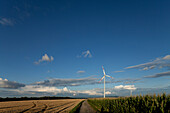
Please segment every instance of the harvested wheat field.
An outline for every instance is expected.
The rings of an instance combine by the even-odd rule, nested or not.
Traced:
[[[48,113],[61,113],[66,112],[66,113],[73,109],[76,105],[82,101],[84,100],[82,99],[60,99],[58,100],[36,100],[20,101],[12,101],[4,102],[0,102],[0,113],[11,113],[9,112],[14,113],[20,113],[18,112],[27,113],[41,112]]]

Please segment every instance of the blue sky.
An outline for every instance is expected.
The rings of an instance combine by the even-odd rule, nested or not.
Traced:
[[[145,0],[141,1],[131,0],[114,0],[116,1],[106,0],[82,1],[76,0],[72,1],[62,0],[58,1],[22,0],[4,0],[0,2],[0,79],[0,91],[3,92],[1,96],[23,96],[59,95],[62,93],[66,95],[83,96],[95,95],[100,96],[102,93],[103,83],[97,83],[103,75],[101,66],[104,65],[107,74],[115,78],[113,80],[107,77],[108,96],[119,95],[127,95],[127,89],[121,86],[117,89],[114,87],[119,85],[134,87],[139,90],[145,88],[157,88],[153,90],[157,93],[161,93],[162,89],[160,88],[169,88],[170,84],[170,37],[169,30],[170,32],[170,6],[170,1],[166,0]],[[137,94],[141,91],[135,90]],[[118,89],[123,91],[121,92],[117,92]],[[44,91],[40,90],[41,89],[48,89]],[[51,93],[49,89],[53,89]],[[92,94],[88,93],[90,92],[95,92]],[[169,89],[165,91],[168,93]],[[37,86],[39,89],[34,88]]]

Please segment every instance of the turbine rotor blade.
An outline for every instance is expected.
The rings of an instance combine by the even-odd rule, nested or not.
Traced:
[[[114,78],[108,75],[105,76],[109,77],[113,79]]]
[[[105,72],[103,65],[102,67],[104,75],[106,75]]]
[[[106,75],[107,77],[111,77],[112,76]]]
[[[99,82],[99,84],[102,80],[102,78],[103,80],[105,76],[103,76]]]

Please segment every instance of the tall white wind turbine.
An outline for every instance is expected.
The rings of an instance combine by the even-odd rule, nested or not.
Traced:
[[[101,82],[104,78],[104,99],[105,97],[105,78],[106,76],[112,78],[113,79],[111,76],[107,75],[106,75],[103,65],[102,67],[104,76],[103,76],[99,82]]]

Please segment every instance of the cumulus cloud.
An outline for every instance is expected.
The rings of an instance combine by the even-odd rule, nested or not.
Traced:
[[[124,85],[118,85],[120,86],[115,86],[114,89],[118,90],[116,89],[121,90],[130,90],[130,92],[131,94],[129,95],[132,95],[132,91],[133,91],[137,89],[134,85],[126,85],[122,86]]]
[[[78,97],[103,97],[103,88],[99,88],[88,90],[76,91],[78,90],[70,90],[68,87],[64,88],[58,89],[60,88],[53,88],[56,89],[52,91],[52,88],[49,87],[50,90],[48,90],[48,87],[44,86],[41,86],[41,88],[36,88],[37,87],[35,86],[28,86],[30,87],[30,91],[28,87],[26,89],[22,88],[16,89],[7,89],[9,90],[0,89],[1,98],[2,97],[13,97],[30,96],[49,96],[68,96],[73,97],[71,96]],[[160,94],[166,92],[168,95],[170,92],[170,85],[169,87],[155,88],[137,88],[136,90],[130,90],[130,91],[134,91],[133,92],[134,95],[145,94],[155,94],[153,93]],[[119,90],[114,88],[106,88],[106,92],[108,92],[108,95],[117,96],[127,96],[129,95],[129,90],[123,89]],[[44,91],[39,89],[45,88],[44,87],[47,87],[44,89],[47,89]],[[36,87],[35,88],[31,88],[34,87]],[[111,91],[111,95],[110,93]]]
[[[105,92],[106,96],[107,95],[113,94],[109,91]]]
[[[125,84],[124,89],[132,90],[136,90],[136,87],[133,85],[126,85]]]
[[[150,68],[147,67],[145,67],[141,70],[148,70]]]
[[[86,72],[81,70],[76,72],[78,73],[76,74],[82,74]]]
[[[52,86],[48,86],[36,85],[26,85],[25,87],[21,88],[18,90],[17,91],[21,93],[31,92],[38,93],[36,92],[43,93],[50,93],[55,95],[60,94],[64,94],[61,96],[69,94],[73,96],[80,95],[103,95],[103,93],[101,93],[101,92],[94,89],[90,90],[83,90],[79,91],[79,90],[74,91],[76,90],[71,90],[66,87],[60,89],[56,87]],[[112,94],[108,92],[107,92],[107,94]]]
[[[164,60],[170,60],[170,55],[165,55],[167,56],[163,57]]]
[[[134,90],[138,89],[133,85],[126,85],[122,86],[124,85],[121,85],[113,87],[116,89],[123,89]]]
[[[85,90],[83,91],[78,91],[76,92],[82,94],[95,95],[104,95],[100,92],[98,92],[94,90]]]
[[[88,77],[90,78],[86,78],[74,79],[61,79],[55,78],[42,81],[34,83],[32,84],[37,85],[52,86],[78,86],[85,85],[94,84],[98,83],[97,78],[92,78]]]
[[[81,55],[76,56],[79,58],[81,57],[88,58],[86,57],[91,58],[92,56],[92,55],[90,51],[91,50],[86,50],[88,51],[83,51],[81,54]]]
[[[14,24],[12,20],[7,18],[0,18],[0,23],[1,25],[12,26]]]
[[[43,57],[42,55],[42,58],[37,61],[33,62],[36,64],[40,64],[40,63],[45,61],[48,62],[52,62],[54,60],[53,56],[51,56],[49,57],[46,53]]]
[[[170,71],[166,72],[158,73],[154,75],[144,76],[144,78],[155,78],[167,76],[170,76]]]
[[[77,93],[81,94],[94,95],[99,96],[103,96],[103,88],[94,88],[96,89],[89,90],[77,91]],[[114,94],[116,93],[112,90],[114,89],[107,89],[106,87],[106,91],[105,94],[108,95]]]
[[[75,93],[75,91],[71,91],[70,89],[67,89],[67,87],[62,88],[64,89],[60,89],[55,87],[49,86],[35,85],[26,85],[25,87],[19,88],[21,89],[17,91],[22,92],[43,92],[56,94],[61,93]]]
[[[18,83],[14,81],[9,81],[6,79],[2,80],[4,79],[0,78],[0,88],[5,88],[12,89],[16,89],[22,87],[26,86],[25,85],[20,83]]]
[[[75,92],[73,95],[74,96],[76,96]]]
[[[115,86],[115,89],[121,89],[125,86],[122,85],[118,85],[120,86]]]
[[[156,68],[160,68],[158,69],[162,68],[166,68],[170,69],[170,55],[166,55],[166,56],[161,58],[157,58],[157,59],[151,62],[146,63],[133,66],[126,67],[125,69],[135,69],[148,70]]]

